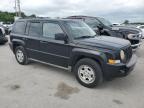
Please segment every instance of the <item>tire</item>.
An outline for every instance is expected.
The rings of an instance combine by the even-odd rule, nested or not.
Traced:
[[[4,45],[8,42],[7,41],[5,42],[1,42],[0,45]]]
[[[5,45],[5,42],[1,42],[3,43],[0,43],[0,45]]]
[[[74,71],[77,81],[82,85],[89,88],[93,88],[100,84],[103,80],[103,76],[102,71],[100,66],[97,62],[92,59],[86,58],[79,60],[74,67],[73,71]]]
[[[28,64],[28,59],[27,54],[25,50],[22,46],[19,46],[15,48],[15,57],[18,63],[22,65],[24,65]]]

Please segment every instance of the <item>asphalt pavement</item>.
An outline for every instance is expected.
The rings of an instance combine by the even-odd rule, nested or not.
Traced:
[[[31,63],[28,65],[20,65],[16,62],[15,57],[7,44],[5,45],[0,45],[0,108],[144,108],[144,44],[140,47],[136,53],[138,57],[138,60],[135,68],[131,74],[126,77],[122,78],[118,78],[111,81],[106,81],[102,84],[96,88],[91,89],[81,86],[76,80],[73,74],[70,72],[57,68],[42,64],[38,63]]]

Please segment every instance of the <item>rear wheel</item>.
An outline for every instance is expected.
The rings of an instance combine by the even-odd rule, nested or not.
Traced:
[[[1,42],[0,45],[4,45],[8,42],[7,41],[5,42]]]
[[[15,52],[15,56],[18,63],[24,65],[28,64],[28,60],[26,52],[22,46],[18,46],[17,48],[16,46]]]
[[[86,87],[92,88],[96,86],[102,82],[103,78],[103,77],[100,65],[95,61],[93,59],[85,58],[83,59],[82,59],[79,61],[77,63],[74,68],[74,71],[76,78],[80,84]]]

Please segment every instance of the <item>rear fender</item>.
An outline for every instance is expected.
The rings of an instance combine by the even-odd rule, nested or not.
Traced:
[[[12,41],[12,45],[13,49],[12,49],[14,53],[14,51],[16,46],[23,46],[24,47],[25,46],[25,42],[22,40],[17,39],[13,39]]]

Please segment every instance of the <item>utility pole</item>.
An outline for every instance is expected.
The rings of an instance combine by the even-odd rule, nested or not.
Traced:
[[[15,10],[16,16],[18,16],[17,12],[17,8],[16,4],[17,6],[16,0],[15,0],[15,4],[14,8]]]
[[[15,0],[15,8],[14,6],[16,14],[17,17],[21,17],[21,11],[20,4],[20,0]]]

